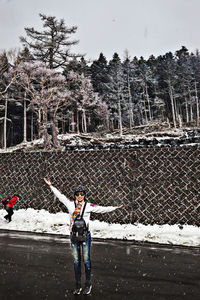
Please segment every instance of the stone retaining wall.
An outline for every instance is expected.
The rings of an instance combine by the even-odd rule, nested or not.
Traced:
[[[46,152],[25,153],[21,152],[0,154],[0,192],[1,198],[16,191],[21,193],[22,197],[18,207],[23,208],[45,209],[53,213],[67,210],[64,206],[55,198],[43,180],[44,177],[49,177],[53,185],[69,197],[73,197],[73,190],[80,183],[84,185],[87,192],[88,201],[102,205],[115,205],[124,204],[124,208],[109,214],[97,215],[92,217],[109,222],[155,224],[188,224],[200,226],[200,219],[199,215],[200,209],[200,148],[192,147],[173,148],[139,149],[135,150],[131,149],[86,151]]]

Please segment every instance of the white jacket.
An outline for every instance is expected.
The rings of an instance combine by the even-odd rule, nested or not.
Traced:
[[[89,229],[89,224],[91,212],[98,213],[106,213],[114,211],[118,207],[109,206],[105,206],[107,207],[97,205],[90,203],[87,202],[87,204],[85,208],[84,215],[83,217]],[[74,200],[71,200],[68,198],[63,194],[56,188],[52,186],[50,186],[51,189],[54,194],[67,208],[70,215],[71,217],[73,213],[75,209],[75,207]],[[83,204],[82,208],[83,210],[84,205]],[[82,212],[82,210],[80,211]]]

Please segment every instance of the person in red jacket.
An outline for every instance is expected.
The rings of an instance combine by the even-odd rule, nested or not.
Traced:
[[[4,209],[8,212],[6,213],[8,214],[3,217],[10,222],[11,222],[11,218],[14,213],[13,211],[13,207],[15,204],[20,198],[19,194],[14,194],[13,196],[9,197],[10,196],[5,197],[2,201],[3,206],[4,204]]]

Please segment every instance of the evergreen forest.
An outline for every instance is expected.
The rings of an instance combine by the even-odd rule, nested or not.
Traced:
[[[87,61],[82,53],[73,53],[73,46],[80,42],[72,38],[78,27],[68,27],[63,19],[59,20],[55,17],[40,14],[43,30],[39,31],[33,28],[25,28],[25,36],[20,37],[22,48],[18,51],[14,50],[2,51],[0,55],[0,148],[5,149],[23,142],[44,138],[44,149],[59,148],[58,135],[67,133],[90,134],[97,132],[112,133],[116,132],[122,136],[124,131],[132,133],[137,126],[150,126],[154,124],[167,124],[170,128],[199,127],[200,62],[200,55],[198,50],[194,53],[190,53],[184,45],[174,53],[170,52],[155,58],[153,54],[147,59],[130,56],[129,52],[125,49],[123,58],[119,57],[118,53],[113,53],[112,59],[108,61],[104,54],[100,53],[98,58],[93,61]]]

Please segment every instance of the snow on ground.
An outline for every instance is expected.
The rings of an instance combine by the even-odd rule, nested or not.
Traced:
[[[60,151],[66,151],[66,147],[71,147],[76,150],[85,150],[84,147],[91,146],[89,150],[92,150],[92,146],[96,146],[100,145],[107,149],[111,146],[117,145],[117,148],[123,149],[125,147],[125,143],[133,143],[133,147],[137,148],[146,147],[140,143],[140,139],[141,140],[148,142],[157,140],[154,147],[160,147],[164,145],[169,147],[169,139],[174,141],[177,146],[179,145],[179,141],[185,142],[179,146],[183,147],[187,145],[194,146],[199,145],[199,141],[200,135],[199,128],[178,128],[174,129],[170,128],[166,128],[160,129],[160,131],[155,128],[145,125],[147,126],[139,126],[134,128],[133,133],[125,133],[119,136],[119,133],[109,133],[105,134],[95,133],[80,134],[74,133],[59,134],[58,139],[61,145]],[[23,142],[17,145],[10,147],[6,149],[0,149],[0,153],[10,153],[21,150],[31,151],[38,150],[42,149],[44,141],[43,139],[39,139],[29,142]],[[196,138],[196,142],[191,142],[190,137]],[[78,149],[75,148],[78,146]]]
[[[145,241],[166,244],[189,246],[200,246],[200,228],[189,225],[184,225],[182,229],[177,225],[147,225],[147,226],[140,224],[126,224],[122,225],[118,224],[110,224],[96,220],[90,222],[90,230],[93,238],[113,239],[117,239],[141,241]],[[52,214],[45,210],[35,210],[31,208],[26,209],[28,210],[22,209],[15,211],[12,217],[12,222],[9,223],[3,218],[6,213],[4,210],[0,210],[0,229],[4,229],[45,233],[67,235],[69,235],[69,214],[61,212],[54,214]]]

